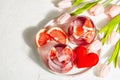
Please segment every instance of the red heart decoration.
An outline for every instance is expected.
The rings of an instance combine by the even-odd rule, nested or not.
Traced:
[[[75,61],[74,61],[78,68],[91,67],[95,66],[98,62],[99,60],[99,58],[97,54],[95,53],[88,53],[86,48],[83,46],[78,46],[78,47],[74,49],[74,53],[76,56]]]

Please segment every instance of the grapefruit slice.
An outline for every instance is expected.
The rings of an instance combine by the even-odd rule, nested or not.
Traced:
[[[36,37],[35,42],[37,47],[38,47],[42,46],[46,44],[49,39],[50,41],[51,37],[45,32],[48,30],[44,29],[41,29],[36,35]]]
[[[68,43],[68,39],[66,34],[61,28],[57,27],[53,27],[51,28],[46,32],[57,42],[63,44],[67,44]]]

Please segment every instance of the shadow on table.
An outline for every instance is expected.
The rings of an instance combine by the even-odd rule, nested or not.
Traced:
[[[41,60],[36,48],[35,43],[34,39],[35,41],[35,36],[38,31],[45,26],[46,23],[48,22],[52,19],[59,15],[59,12],[54,10],[53,10],[49,12],[44,19],[40,22],[39,22],[37,26],[31,26],[25,29],[23,33],[23,38],[26,44],[31,48],[29,53],[29,57],[37,64],[43,68],[45,70],[47,70],[47,67],[46,69],[45,65],[42,64],[42,60]]]
[[[61,1],[59,0],[51,0],[51,1],[54,5],[55,6],[57,7],[57,3]]]

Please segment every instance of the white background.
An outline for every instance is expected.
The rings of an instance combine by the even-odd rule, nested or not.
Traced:
[[[0,80],[111,80],[116,79],[114,80],[119,80],[120,76],[120,69],[119,67],[115,68],[117,69],[111,68],[111,73],[110,71],[109,75],[104,78],[100,78],[95,76],[94,72],[94,68],[85,73],[81,74],[83,75],[64,77],[66,76],[59,76],[49,73],[44,67],[39,59],[39,56],[35,47],[34,42],[35,35],[47,22],[60,14],[55,6],[55,2],[57,1],[49,0],[0,0]],[[91,18],[96,21],[95,22],[96,26],[100,20],[102,23],[99,25],[101,26],[103,22],[101,21],[104,21],[104,17],[100,16],[99,18]],[[101,20],[98,19],[101,17]]]

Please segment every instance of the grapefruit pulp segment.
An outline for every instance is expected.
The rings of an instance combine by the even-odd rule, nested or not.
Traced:
[[[36,44],[37,48],[38,47],[42,46],[46,44],[49,39],[50,41],[51,37],[46,33],[46,29],[42,29],[37,33],[36,38],[36,42],[35,40]]]
[[[50,29],[50,31],[49,29],[47,33],[56,41],[62,44],[66,44],[67,42],[67,37],[64,31],[61,29],[57,27],[54,27]]]

